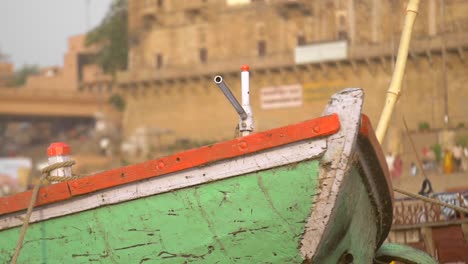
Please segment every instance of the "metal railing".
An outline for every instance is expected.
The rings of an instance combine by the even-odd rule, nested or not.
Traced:
[[[410,198],[406,198],[404,199],[396,199],[394,203],[393,220],[393,227],[425,224],[454,222],[467,219],[468,221],[468,215],[461,214],[452,209],[438,205],[433,204]],[[446,193],[438,193],[429,196],[432,198],[438,199],[446,203],[448,203],[463,207],[468,207],[468,191],[462,191],[464,192]]]

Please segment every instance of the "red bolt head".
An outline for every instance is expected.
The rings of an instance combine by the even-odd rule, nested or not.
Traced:
[[[55,142],[50,145],[47,150],[47,153],[49,157],[61,155],[69,155],[71,151],[71,148],[66,143],[62,142]]]
[[[241,68],[242,71],[249,71],[249,66],[247,65],[242,65]]]

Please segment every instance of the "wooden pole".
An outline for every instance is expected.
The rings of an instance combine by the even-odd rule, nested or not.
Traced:
[[[385,135],[396,103],[400,94],[402,79],[403,79],[408,53],[411,35],[414,23],[418,12],[419,0],[410,0],[407,7],[407,12],[404,26],[400,42],[395,68],[389,88],[387,92],[387,96],[384,108],[381,115],[376,131],[376,135],[378,140],[381,144]]]

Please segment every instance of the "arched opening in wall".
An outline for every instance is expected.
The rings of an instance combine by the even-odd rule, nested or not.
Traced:
[[[299,33],[297,37],[297,46],[301,46],[306,45],[306,38],[304,34],[303,33]]]
[[[348,35],[346,31],[338,31],[337,38],[340,40],[346,40],[348,39]]]
[[[77,62],[78,66],[76,70],[77,70],[77,80],[79,81],[83,81],[84,73],[84,67],[87,65],[93,64],[97,61],[96,60],[97,55],[93,53],[79,53],[77,57]],[[53,74],[55,75],[56,73],[54,70]]]
[[[258,55],[259,57],[263,57],[266,56],[267,49],[266,42],[265,40],[261,40],[259,41],[258,41],[257,45],[257,49]]]
[[[340,11],[336,11],[336,24],[337,34],[337,38],[341,40],[346,40],[348,39],[347,26],[347,15],[346,11],[342,10],[338,10]]]
[[[158,8],[163,8],[164,4],[164,0],[157,0],[157,4]]]
[[[147,31],[151,30],[154,24],[156,24],[156,22],[157,20],[155,15],[148,14],[144,16],[143,17],[143,28],[146,32]]]
[[[157,53],[155,56],[155,68],[157,69],[161,69],[163,66],[164,61],[163,59],[163,55],[161,53]]]
[[[199,52],[199,56],[200,62],[204,64],[205,62],[206,64],[207,60],[208,52],[206,48],[200,48]]]

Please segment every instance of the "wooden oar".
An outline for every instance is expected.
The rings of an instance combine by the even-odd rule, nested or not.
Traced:
[[[410,0],[408,4],[404,27],[402,33],[395,68],[390,85],[388,89],[385,105],[381,115],[379,121],[376,131],[376,136],[381,145],[384,139],[393,111],[396,103],[400,94],[402,81],[406,65],[412,30],[418,12],[419,0]]]

